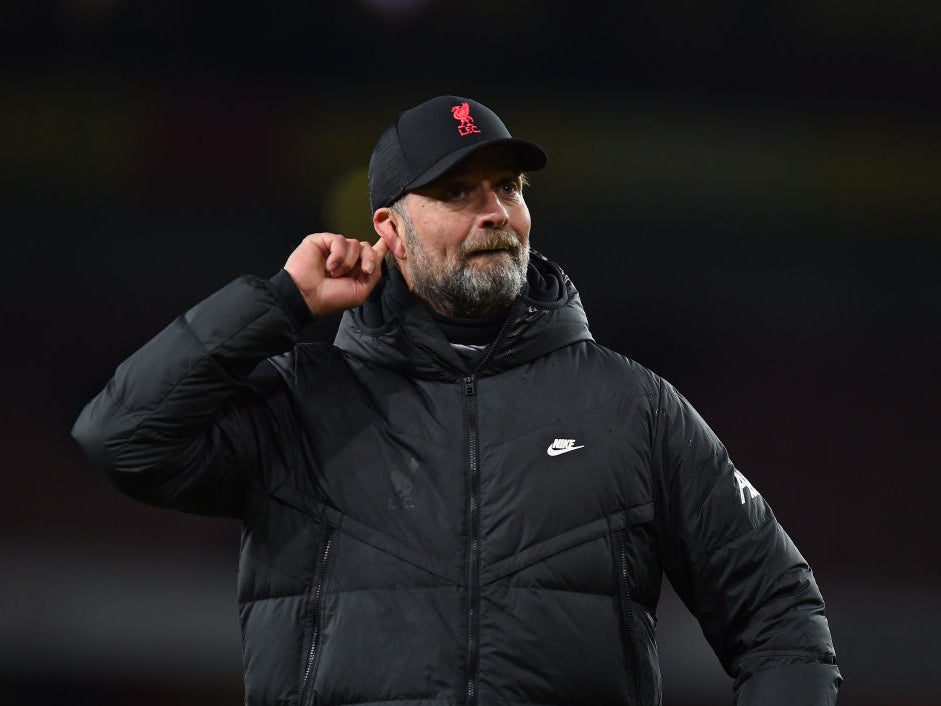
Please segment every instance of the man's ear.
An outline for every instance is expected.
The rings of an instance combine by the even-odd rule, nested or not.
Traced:
[[[374,229],[379,236],[385,243],[391,253],[398,259],[404,259],[406,254],[404,239],[400,234],[401,223],[398,215],[389,208],[380,208],[375,211],[373,217],[373,223]]]

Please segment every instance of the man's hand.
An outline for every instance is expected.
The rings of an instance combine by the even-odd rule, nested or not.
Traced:
[[[381,262],[387,251],[387,247],[381,239],[374,245],[332,233],[317,233],[307,236],[289,257],[284,268],[290,275],[303,296],[312,314],[318,316],[336,313],[361,305],[381,278]]]

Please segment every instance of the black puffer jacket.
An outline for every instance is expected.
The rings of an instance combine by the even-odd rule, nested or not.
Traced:
[[[445,339],[426,308],[412,300],[398,277],[386,277],[364,308],[346,313],[335,344],[293,344],[307,311],[285,272],[268,281],[242,277],[191,310],[122,364],[105,390],[86,407],[72,432],[121,490],[147,502],[194,512],[241,518],[244,527],[238,580],[247,705],[659,704],[661,687],[653,629],[662,574],[665,570],[736,683],[736,704],[833,704],[840,681],[820,594],[805,562],[761,498],[734,468],[723,447],[693,409],[670,385],[636,363],[593,342],[574,286],[557,267],[534,252],[529,295],[518,299],[492,347],[473,370]]]

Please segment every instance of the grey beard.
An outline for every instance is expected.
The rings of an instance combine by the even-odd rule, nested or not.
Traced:
[[[413,292],[441,314],[465,318],[481,317],[499,309],[508,307],[522,291],[525,284],[529,258],[528,248],[523,247],[518,236],[513,231],[492,231],[473,246],[461,249],[459,262],[447,262],[442,268],[431,261],[416,234],[410,228],[406,228],[406,242],[409,253],[409,269]],[[510,262],[493,263],[482,270],[468,263],[473,252],[487,248],[506,248],[510,256]]]

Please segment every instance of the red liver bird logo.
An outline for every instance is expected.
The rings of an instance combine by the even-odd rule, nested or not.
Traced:
[[[460,135],[464,136],[475,133],[481,133],[480,129],[474,124],[474,120],[470,113],[470,106],[466,101],[461,104],[452,107],[451,111],[454,118],[459,121],[458,130]]]

